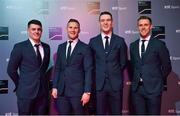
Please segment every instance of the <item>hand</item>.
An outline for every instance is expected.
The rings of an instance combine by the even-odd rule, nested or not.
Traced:
[[[52,94],[53,98],[57,98],[57,90],[58,89],[54,88],[52,90],[51,96]]]
[[[89,102],[90,98],[90,94],[86,93],[83,93],[81,100],[83,106]]]

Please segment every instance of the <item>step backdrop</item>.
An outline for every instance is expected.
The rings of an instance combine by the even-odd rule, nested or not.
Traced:
[[[42,41],[46,42],[50,45],[51,49],[51,60],[49,68],[51,68],[54,64],[55,55],[57,50],[58,45],[67,40],[66,30],[65,30],[67,21],[71,18],[75,18],[78,19],[81,25],[81,29],[80,38],[83,42],[88,43],[90,38],[98,34],[99,30],[98,18],[101,11],[108,11],[112,13],[114,20],[114,33],[115,33],[125,38],[126,43],[129,47],[130,43],[134,41],[138,38],[138,33],[136,25],[137,23],[137,18],[141,15],[146,15],[151,17],[153,21],[154,28],[153,29],[153,36],[157,39],[161,39],[166,42],[168,48],[170,52],[170,56],[172,65],[172,71],[167,80],[167,85],[163,93],[161,114],[180,114],[180,76],[180,44],[180,0],[0,0],[0,115],[8,115],[17,114],[17,110],[16,97],[14,92],[13,94],[14,85],[12,81],[8,76],[6,72],[7,66],[9,59],[10,53],[15,43],[28,39],[26,30],[28,21],[32,19],[37,19],[41,21],[43,25],[43,32]],[[126,68],[125,73],[124,82],[123,111],[123,114],[131,114],[133,110],[130,100],[129,92],[129,88],[131,83],[129,79],[130,74]],[[50,114],[57,114],[56,106],[53,99],[50,104]],[[95,107],[92,104],[91,110],[93,111]]]

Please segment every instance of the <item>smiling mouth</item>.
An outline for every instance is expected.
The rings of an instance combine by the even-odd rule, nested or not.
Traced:
[[[142,30],[141,32],[146,32],[146,30]]]
[[[73,33],[71,33],[71,35],[76,35]]]
[[[104,27],[104,29],[110,29],[108,27]]]

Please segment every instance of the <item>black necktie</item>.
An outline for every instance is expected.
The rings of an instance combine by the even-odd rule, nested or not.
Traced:
[[[71,52],[71,43],[74,41],[69,41],[69,44],[67,54],[67,60],[66,58],[67,62],[68,63],[69,63]]]
[[[147,40],[140,40],[142,41],[141,48],[141,57],[142,59],[145,52],[145,47],[144,42]]]
[[[105,44],[105,52],[108,53],[109,46],[109,42],[108,41],[109,37],[107,36],[105,36],[106,41]]]
[[[41,55],[39,49],[39,45],[41,44],[35,44],[36,49],[36,53],[39,66],[42,64],[42,60]]]

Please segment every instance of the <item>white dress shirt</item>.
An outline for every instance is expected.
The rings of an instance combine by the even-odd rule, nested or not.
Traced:
[[[140,37],[139,44],[139,54],[141,58],[141,50],[142,40],[147,40],[144,42],[145,48],[145,52],[146,50],[151,36],[150,34],[147,38],[144,38]],[[143,82],[143,80],[144,79],[140,78],[140,81]]]
[[[44,54],[44,50],[42,45],[41,42],[37,44],[41,44],[39,45],[39,49],[41,56],[43,62]],[[36,54],[37,54],[37,48],[35,46],[36,43],[29,37],[29,39],[34,49]]]
[[[103,45],[105,50],[105,45],[106,41],[105,36],[106,36],[110,37],[108,39],[109,46],[110,45],[111,37],[112,34],[109,34],[107,35],[103,33],[101,33]]]
[[[139,46],[139,54],[141,58],[141,50],[142,40],[147,40],[144,42],[145,48],[145,52],[148,45],[151,35],[150,35],[146,38],[144,38],[140,37]]]
[[[71,51],[70,55],[71,55],[78,41],[78,38],[74,39],[76,40],[67,40],[66,51],[66,57],[67,59],[67,54],[69,45],[69,41],[72,41],[71,46]]]

